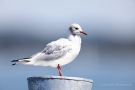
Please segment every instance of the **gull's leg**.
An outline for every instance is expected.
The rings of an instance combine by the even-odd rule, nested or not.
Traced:
[[[57,68],[59,72],[59,75],[62,76],[63,76],[61,69],[60,64],[58,64]]]

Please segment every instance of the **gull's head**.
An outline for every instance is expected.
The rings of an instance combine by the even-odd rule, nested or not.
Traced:
[[[75,23],[73,24],[69,27],[69,29],[73,35],[76,35],[81,34],[88,35],[81,29],[83,28],[79,27],[81,26]]]

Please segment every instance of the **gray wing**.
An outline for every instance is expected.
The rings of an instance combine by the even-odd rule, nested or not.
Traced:
[[[59,40],[51,42],[52,43],[47,44],[44,50],[32,56],[31,58],[37,60],[41,60],[45,61],[56,60],[66,55],[66,53],[68,53],[71,49],[72,51],[72,48],[70,44],[70,43],[71,42],[66,39],[59,39]]]

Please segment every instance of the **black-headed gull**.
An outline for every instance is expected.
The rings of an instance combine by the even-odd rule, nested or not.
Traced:
[[[67,64],[74,60],[77,56],[80,50],[81,46],[81,39],[79,35],[80,34],[82,34],[87,35],[78,24],[72,24],[69,28],[70,34],[68,38],[67,39],[65,38],[61,38],[46,45],[45,49],[43,51],[39,52],[36,54],[28,58],[24,58],[16,60],[12,60],[11,62],[15,62],[15,63],[11,65],[24,64],[29,65],[33,65],[48,66],[57,67],[60,76],[63,76],[63,74],[62,74],[60,66]]]

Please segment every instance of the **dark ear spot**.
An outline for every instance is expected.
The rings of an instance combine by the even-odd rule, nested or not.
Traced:
[[[69,30],[72,30],[71,26],[70,28],[69,26]]]
[[[69,29],[71,32],[72,34],[73,29],[72,31],[72,27],[69,27]]]

